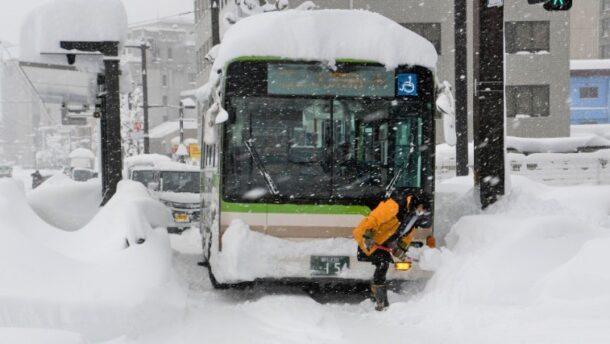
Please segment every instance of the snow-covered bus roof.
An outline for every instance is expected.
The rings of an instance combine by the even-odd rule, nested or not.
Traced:
[[[320,10],[306,11],[288,10],[255,15],[241,20],[229,29],[225,35],[215,60],[212,73],[221,69],[229,62],[240,57],[278,57],[290,59],[333,62],[342,59],[373,61],[382,64],[388,69],[393,69],[400,65],[416,65],[435,70],[438,56],[432,43],[395,22],[379,14],[363,10]]]

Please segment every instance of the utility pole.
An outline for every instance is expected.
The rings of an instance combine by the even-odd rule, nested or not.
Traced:
[[[140,49],[141,53],[141,69],[142,79],[143,101],[143,127],[144,135],[143,139],[144,149],[144,154],[150,154],[149,127],[149,118],[148,93],[147,70],[147,55],[146,50],[150,48],[148,44],[144,41],[139,45],[126,45],[125,48],[135,48]]]
[[[220,39],[219,16],[219,11],[220,9],[218,0],[212,0],[211,5],[211,14],[212,36],[212,46],[214,46],[218,44],[220,44]]]
[[[475,81],[473,126],[474,130],[474,155],[475,187],[479,192],[481,207],[485,208],[497,201],[499,197],[505,193],[504,98],[504,8],[502,0],[474,0],[474,77]]]
[[[455,95],[456,111],[455,115],[456,121],[456,172],[457,176],[468,176],[468,89],[467,56],[468,52],[467,39],[467,4],[466,0],[455,0],[454,5],[455,37],[455,85],[454,89]]]

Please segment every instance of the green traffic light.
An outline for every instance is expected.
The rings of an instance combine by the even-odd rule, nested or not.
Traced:
[[[550,0],[544,4],[544,8],[548,11],[565,11],[569,10],[572,6],[572,0]]]

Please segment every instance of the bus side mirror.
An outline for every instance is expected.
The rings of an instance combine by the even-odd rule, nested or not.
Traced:
[[[220,109],[218,113],[215,118],[215,124],[221,124],[227,121],[229,117],[227,112],[224,108],[220,107]]]
[[[438,95],[436,101],[436,107],[443,117],[444,141],[451,146],[455,146],[456,142],[455,113],[455,103],[451,88],[451,84],[445,80],[442,85],[439,86],[438,91]]]

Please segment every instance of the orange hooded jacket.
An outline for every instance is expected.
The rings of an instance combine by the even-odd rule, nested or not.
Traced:
[[[379,248],[373,247],[368,251],[365,245],[364,240],[365,234],[370,230],[375,244],[380,245],[384,243],[395,233],[399,226],[400,222],[397,217],[399,206],[394,200],[390,199],[378,203],[380,204],[353,230],[353,236],[361,249],[368,257]],[[409,234],[401,239],[403,245],[408,248],[416,231],[412,231]]]

